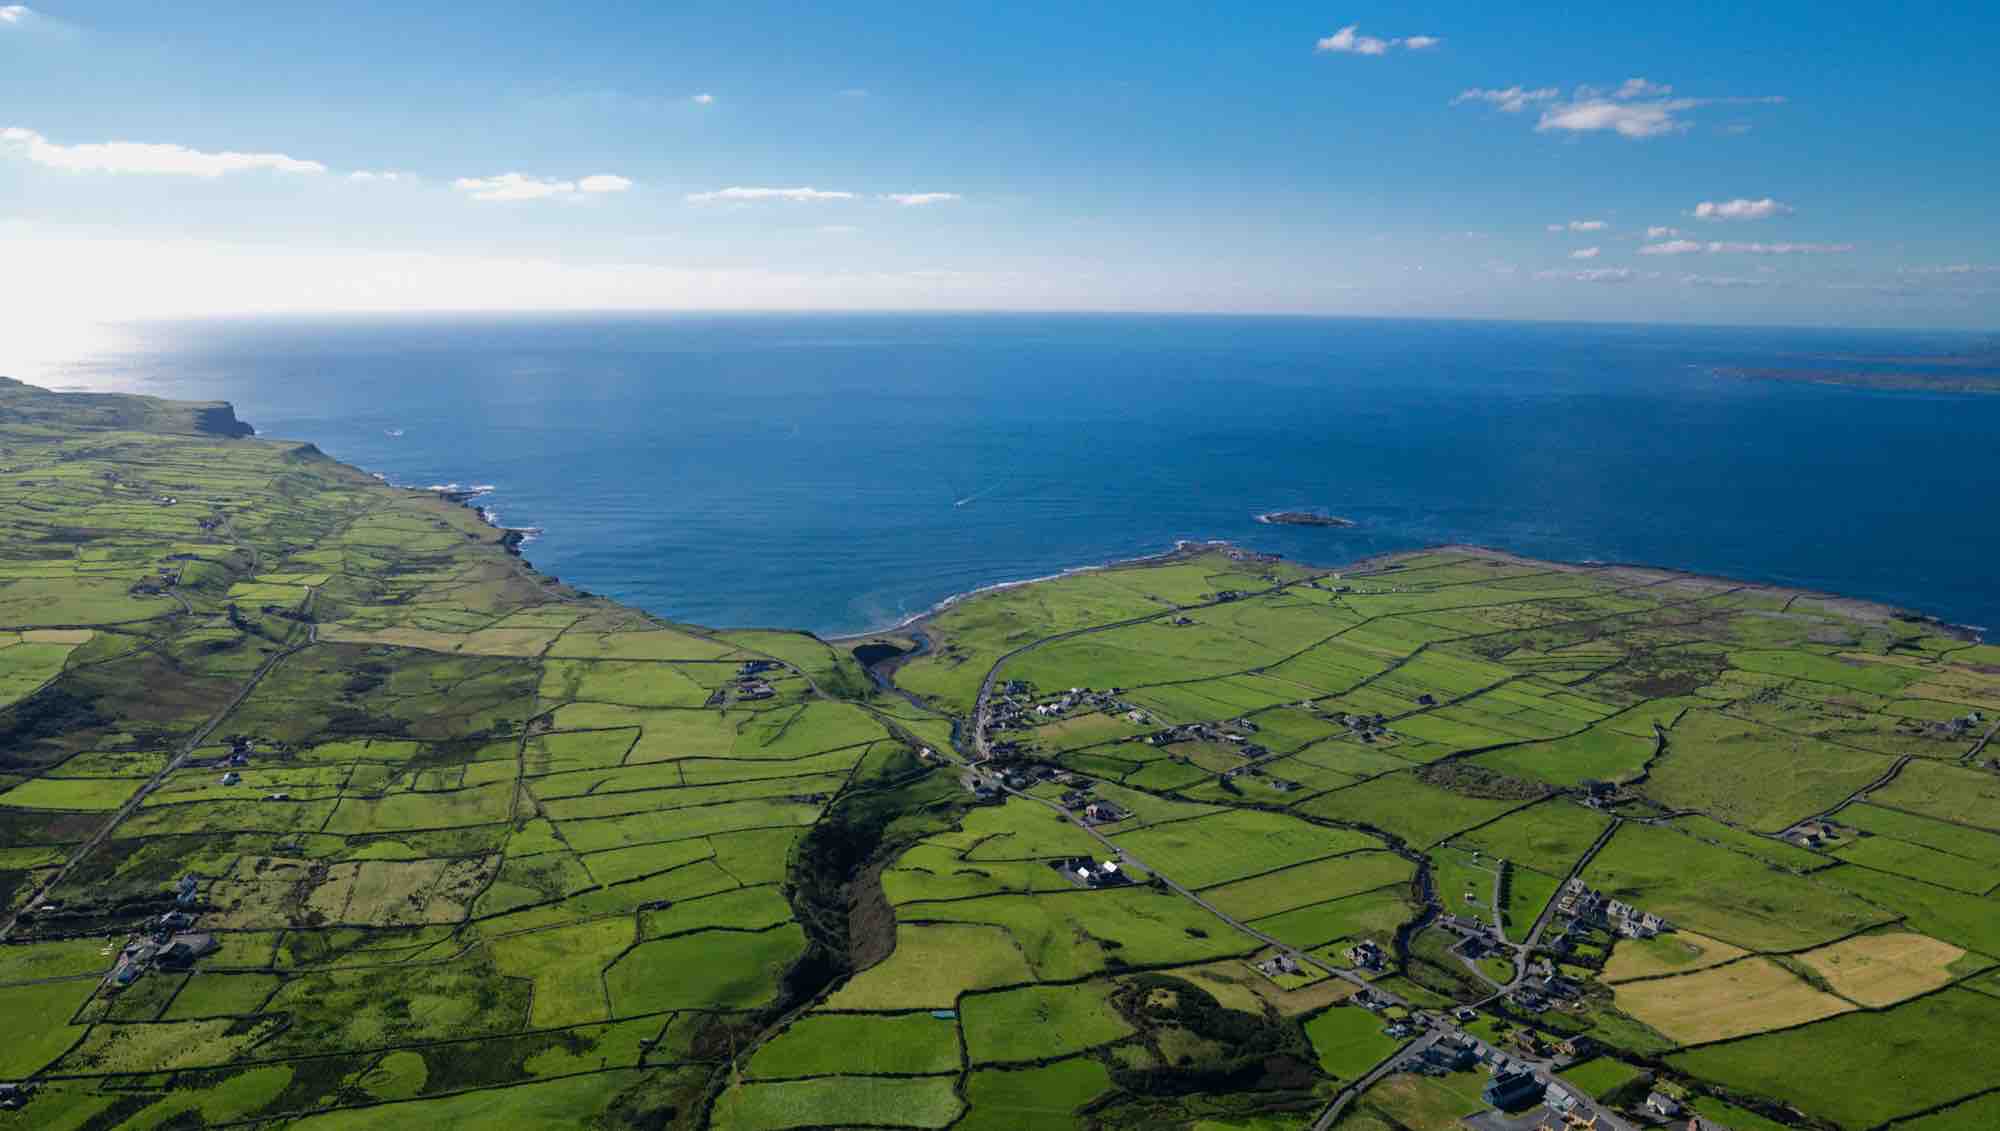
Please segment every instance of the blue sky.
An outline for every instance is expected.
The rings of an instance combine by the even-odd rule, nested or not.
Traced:
[[[2000,16],[1978,5],[1682,4],[1670,9],[1503,5],[681,3],[249,5],[39,1],[0,10],[0,317],[122,317],[258,310],[645,308],[896,308],[1196,310],[1991,328],[2000,321],[2000,149],[1989,136]]]

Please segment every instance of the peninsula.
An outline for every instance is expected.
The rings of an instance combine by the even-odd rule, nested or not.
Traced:
[[[1257,521],[1264,524],[1350,528],[1359,524],[1347,518],[1313,512],[1288,510],[1262,513],[1256,516]]]
[[[1220,545],[973,594],[892,633],[836,645],[802,632],[681,625],[586,595],[538,573],[462,499],[390,486],[303,443],[251,436],[226,405],[60,394],[0,380],[0,1006],[0,1128],[509,1126],[515,1128],[1155,1128],[1445,1131],[1494,1108],[1514,1125],[1791,1127],[1939,1131],[2000,1121],[1987,1034],[2000,1032],[1998,649],[1924,617],[1856,600],[1646,567],[1562,565],[1461,545],[1321,568]]]

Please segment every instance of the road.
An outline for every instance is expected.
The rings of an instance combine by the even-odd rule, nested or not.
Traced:
[[[317,624],[309,625],[306,640],[278,651],[265,660],[229,701],[186,739],[166,765],[143,785],[87,840],[78,847],[50,877],[41,884],[0,929],[0,942],[4,942],[18,925],[20,915],[37,906],[53,892],[78,864],[97,848],[173,773],[178,770],[224,721],[243,704],[266,675],[281,661],[317,642]]]

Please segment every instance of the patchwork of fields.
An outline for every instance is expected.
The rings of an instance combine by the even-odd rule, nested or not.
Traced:
[[[1479,1073],[1392,1074],[1355,1095],[1353,1084],[1404,1046],[1412,1012],[1478,1003],[1465,1031],[1491,1045],[1593,1045],[1554,1067],[1578,1094],[1625,1109],[1656,1087],[1749,1124],[1977,1126],[2000,1086],[1983,1038],[2000,1031],[2000,777],[1986,743],[2000,699],[2000,650],[1877,606],[1653,570],[1564,567],[1466,548],[1402,555],[1329,572],[1217,547],[980,595],[926,621],[929,651],[897,657],[891,689],[877,689],[851,653],[806,634],[673,625],[577,592],[524,566],[505,535],[458,501],[388,487],[303,445],[234,437],[217,407],[49,394],[0,382],[0,1003],[15,1032],[0,1050],[0,1080],[30,1084],[0,1128],[517,1126],[524,1127],[1304,1127],[1337,1102],[1340,1127],[1442,1128],[1481,1108]],[[1654,938],[1567,910],[1576,885],[1666,921]]]

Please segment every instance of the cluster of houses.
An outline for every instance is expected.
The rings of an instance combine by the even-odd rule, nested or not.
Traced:
[[[1923,728],[1923,732],[1933,738],[1949,740],[1960,740],[1969,736],[1986,722],[1980,712],[1975,710],[1963,716],[1932,723]]]
[[[1281,952],[1268,959],[1255,963],[1253,968],[1267,977],[1274,979],[1281,976],[1295,976],[1307,973],[1305,969],[1287,953]]]
[[[1344,957],[1355,968],[1367,971],[1377,971],[1386,967],[1387,956],[1380,946],[1373,941],[1364,939],[1347,948],[1344,952]]]
[[[1155,746],[1164,746],[1184,742],[1200,742],[1225,743],[1235,747],[1237,753],[1247,758],[1258,758],[1271,753],[1267,748],[1253,741],[1251,736],[1259,731],[1258,725],[1246,717],[1219,723],[1200,722],[1177,725],[1134,739]]]
[[[1078,857],[1052,862],[1051,866],[1071,882],[1081,887],[1100,888],[1126,885],[1133,882],[1126,871],[1114,860],[1095,862],[1086,857]]]
[[[198,879],[191,874],[183,877],[176,886],[177,909],[164,913],[152,920],[122,950],[116,963],[105,979],[107,990],[115,992],[128,986],[153,969],[186,970],[198,959],[216,950],[219,946],[212,934],[193,931],[195,916],[187,910],[198,899]]]
[[[776,689],[766,680],[762,678],[763,673],[779,669],[783,665],[771,660],[751,660],[741,663],[734,683],[714,690],[707,699],[706,706],[714,707],[721,706],[732,700],[743,702],[751,702],[772,699],[776,694]]]
[[[1640,939],[1653,937],[1673,928],[1668,921],[1654,914],[1614,899],[1610,899],[1584,883],[1581,877],[1571,877],[1558,895],[1557,912],[1575,923],[1596,927],[1603,927],[1625,937]]]
[[[1061,800],[1065,809],[1080,814],[1085,822],[1092,825],[1116,823],[1131,818],[1131,813],[1112,801],[1095,798],[1086,782],[1084,786],[1066,791]]]
[[[1784,838],[1804,848],[1811,849],[1820,849],[1842,838],[1846,830],[1831,821],[1823,819],[1813,819],[1799,823],[1782,834]]]

